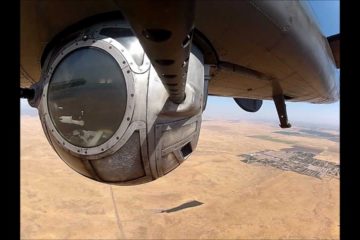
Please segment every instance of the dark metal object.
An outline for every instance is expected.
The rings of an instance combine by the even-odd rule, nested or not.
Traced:
[[[327,39],[329,43],[337,68],[340,68],[340,33],[328,37]]]
[[[280,122],[280,125],[278,125],[282,128],[290,128],[291,126],[291,125],[288,121],[287,113],[286,108],[285,99],[283,95],[277,95],[273,96],[273,99],[276,107]]]
[[[155,69],[169,94],[170,100],[177,104],[181,103],[185,98],[185,88],[187,76],[189,56],[191,47],[193,31],[195,5],[193,1],[163,1],[159,0],[153,1],[124,1],[120,0],[118,2],[120,7],[130,24]]]
[[[30,88],[20,88],[20,98],[25,98],[29,100],[33,99],[35,95],[35,90]]]
[[[263,102],[262,100],[254,99],[236,98],[234,98],[235,102],[244,110],[248,112],[257,112],[261,107]]]

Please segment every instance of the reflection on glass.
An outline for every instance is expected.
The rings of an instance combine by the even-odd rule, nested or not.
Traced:
[[[60,134],[69,142],[79,147],[94,147],[102,144],[112,137],[119,127],[125,113],[127,101],[127,95],[125,79],[121,69],[113,57],[101,49],[91,48],[82,48],[69,53],[58,65],[50,81],[48,91],[48,103],[49,113],[53,123]]]

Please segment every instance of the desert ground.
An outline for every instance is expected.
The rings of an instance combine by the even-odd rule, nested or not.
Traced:
[[[288,134],[274,133],[283,129],[267,124],[238,121],[203,121],[200,138],[197,149],[184,163],[167,175],[150,183],[134,186],[119,186],[103,184],[86,178],[70,169],[56,154],[48,143],[41,127],[38,117],[21,116],[21,239],[196,239],[200,238],[207,239],[339,239],[339,177],[324,174],[321,178],[293,171],[281,169],[268,165],[245,163],[243,155],[266,150],[276,152],[296,146],[304,151],[308,148],[316,149],[314,159],[339,164],[339,142],[307,134]],[[299,132],[296,128],[290,131]]]

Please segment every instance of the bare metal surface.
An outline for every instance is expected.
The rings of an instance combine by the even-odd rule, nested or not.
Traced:
[[[178,104],[184,100],[188,66],[188,60],[191,47],[195,1],[190,0],[178,1],[160,1],[117,1],[121,9],[139,40],[165,87],[169,93],[170,100]],[[139,14],[139,9],[146,10]]]
[[[138,132],[134,132],[132,136],[128,140],[124,146],[118,151],[112,155],[103,159],[102,158],[95,160],[91,161],[91,163],[94,167],[98,175],[103,181],[112,182],[121,182],[138,179],[137,178],[145,177],[145,173],[142,164],[140,144],[140,137]]]
[[[204,71],[202,55],[197,48],[193,46],[189,61],[189,72],[185,90],[186,98],[182,103],[178,105],[168,100],[168,94],[153,68],[151,68],[149,79],[149,93],[158,93],[156,94],[149,94],[148,105],[148,113],[146,121],[147,123],[149,156],[150,164],[153,174],[158,177],[166,174],[166,166],[164,170],[162,161],[169,159],[165,155],[172,151],[180,164],[184,159],[179,153],[180,149],[185,145],[190,142],[195,150],[200,130],[201,122],[201,117],[203,106]],[[196,129],[188,135],[181,135],[182,128],[186,129],[186,126],[195,122],[196,124]],[[172,145],[166,145],[166,141],[165,137],[172,134],[176,136],[178,132],[177,142]],[[167,152],[165,152],[165,146]]]
[[[115,184],[128,185],[139,184],[153,180],[167,174],[178,166],[195,150],[199,135],[201,123],[201,116],[204,105],[204,70],[202,53],[193,45],[189,60],[189,74],[185,89],[186,97],[181,104],[175,104],[169,99],[169,95],[154,69],[150,64],[145,54],[139,59],[141,55],[135,54],[142,52],[134,44],[134,39],[130,40],[128,36],[124,36],[131,44],[122,45],[124,39],[120,36],[114,38],[100,34],[101,30],[110,26],[120,32],[129,29],[129,25],[122,21],[112,21],[92,26],[79,33],[74,40],[67,43],[63,46],[57,46],[58,50],[48,57],[44,69],[42,79],[37,85],[43,93],[40,97],[39,113],[44,131],[50,143],[61,158],[73,169],[83,175],[95,180]],[[127,104],[125,113],[119,128],[112,137],[102,144],[95,147],[78,147],[69,142],[59,134],[57,129],[50,119],[48,101],[48,85],[58,63],[70,53],[84,47],[98,48],[110,54],[116,61],[124,75],[127,89]],[[102,78],[97,81],[104,81]]]

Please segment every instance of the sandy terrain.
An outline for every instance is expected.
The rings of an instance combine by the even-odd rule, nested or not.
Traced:
[[[239,155],[265,150],[279,150],[290,147],[295,144],[321,149],[321,153],[316,156],[317,159],[339,163],[338,143],[324,139],[276,134],[271,132],[280,130],[269,125],[244,122],[204,121],[197,151],[179,167],[166,176],[147,184],[135,186],[111,186],[90,180],[76,173],[60,160],[48,143],[42,130],[38,117],[22,117],[21,122],[21,239],[111,239],[128,238],[145,239],[173,238],[189,239],[200,238],[223,239],[339,239],[339,179],[327,177],[320,179],[290,171],[284,171],[268,166],[257,166],[244,163]],[[265,135],[285,142],[275,141],[251,137],[255,135]]]

